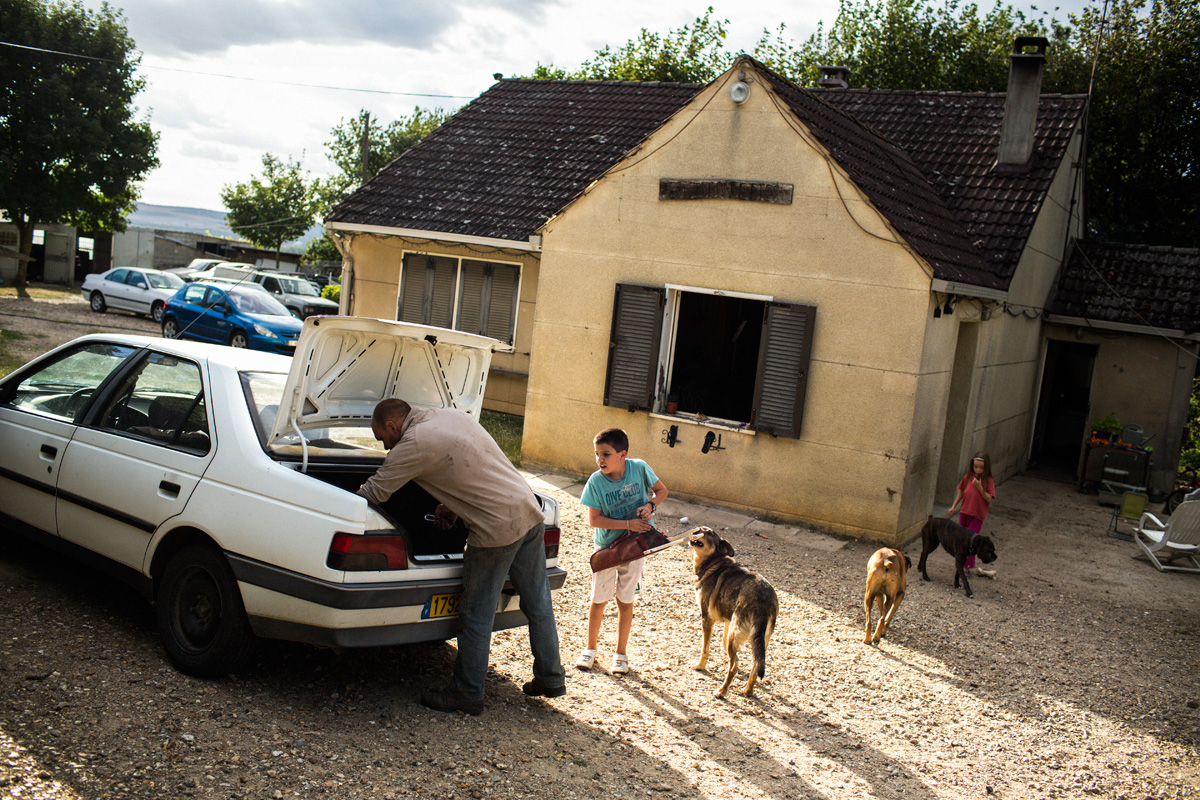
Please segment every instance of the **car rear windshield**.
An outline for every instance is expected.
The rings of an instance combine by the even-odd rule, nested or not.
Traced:
[[[266,442],[274,425],[280,407],[287,375],[282,373],[242,372],[242,380],[250,411],[256,422],[260,439],[266,449],[273,455],[284,457],[299,457],[303,451],[300,433],[293,431],[270,444]],[[353,420],[343,425],[303,430],[309,458],[342,458],[378,460],[385,455],[382,443],[375,439],[368,420]]]

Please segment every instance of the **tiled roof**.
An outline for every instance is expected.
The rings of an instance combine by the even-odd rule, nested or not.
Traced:
[[[860,121],[823,101],[824,96],[795,86],[760,66],[777,93],[801,122],[809,129],[902,236],[932,267],[937,278],[997,289],[1007,286],[988,266],[979,247],[975,246],[953,211],[937,194],[908,153],[868,128]]]
[[[993,169],[1003,111],[1003,95],[801,89],[753,61],[791,113],[807,127],[918,254],[930,263],[937,278],[991,288],[1006,288],[1071,133],[1083,110],[1083,97],[1045,96],[1041,101],[1033,167],[1024,173],[999,174]],[[690,84],[615,82],[501,80],[335,208],[326,221],[524,241],[583,192],[585,188],[672,117],[704,87]]]
[[[1076,242],[1059,278],[1056,289],[1047,309],[1051,315],[1184,331],[1188,333],[1200,332],[1200,250],[1091,241]]]
[[[519,80],[501,80],[336,207],[326,220],[523,241],[578,196],[587,186],[664,123],[702,89],[701,85],[656,83]]]
[[[1004,110],[1005,94],[993,94],[814,89],[816,96],[866,124],[905,151],[941,198],[952,209],[972,242],[978,241],[989,271],[1008,285],[1051,182],[1064,157],[1071,136],[1082,115],[1086,100],[1082,95],[1043,95],[1039,101],[1033,156],[1028,171],[1008,172],[994,168]]]

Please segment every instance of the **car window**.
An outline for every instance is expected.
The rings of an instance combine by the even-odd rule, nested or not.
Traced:
[[[228,292],[229,298],[237,310],[243,313],[285,316],[291,316],[291,312],[271,295],[260,290],[234,289]]]
[[[207,288],[206,286],[193,284],[188,286],[184,296],[185,302],[199,305],[202,304]]]
[[[184,281],[174,274],[158,272],[149,272],[144,275],[148,279],[150,287],[158,289],[177,289],[183,285]]]
[[[265,277],[262,282],[263,287],[269,291],[274,292],[280,291],[278,282],[273,277]]]
[[[134,347],[98,342],[92,342],[70,351],[64,356],[36,370],[22,379],[3,403],[24,410],[72,421],[76,418],[105,379],[136,351]]]
[[[125,269],[116,269],[109,273],[105,280],[121,283],[125,283],[129,274],[129,270]]]
[[[279,281],[285,292],[304,296],[318,296],[318,294],[307,280],[292,278],[280,278]]]
[[[107,406],[98,418],[98,426],[203,455],[209,451],[211,442],[199,369],[195,363],[160,353],[153,353],[124,378]]]
[[[305,434],[310,454],[319,453],[373,459],[381,458],[386,452],[371,430],[370,420],[356,420],[348,424],[334,428],[306,430]],[[281,403],[287,375],[282,373],[242,373],[242,380],[250,412],[255,420],[260,439],[264,444],[274,425]],[[291,432],[267,448],[276,455],[300,455],[302,451],[299,435]]]
[[[147,282],[145,277],[142,273],[136,272],[130,272],[128,280],[128,284],[134,286],[138,286],[143,288],[147,288]]]

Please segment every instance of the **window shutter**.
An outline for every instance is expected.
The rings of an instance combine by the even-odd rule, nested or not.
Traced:
[[[410,254],[405,256],[403,264],[401,296],[398,305],[398,320],[447,327],[451,327],[456,266],[456,260],[449,258]]]
[[[471,334],[484,334],[483,323],[486,315],[484,307],[486,263],[477,261],[463,261],[462,266],[462,284],[459,300],[457,329]]]
[[[650,409],[652,404],[662,325],[662,313],[666,289],[625,284],[617,284],[610,339],[608,368],[604,399],[605,405],[630,409]]]
[[[519,280],[519,269],[515,266],[499,264],[491,264],[492,271],[488,311],[484,334],[512,345],[514,341],[514,325],[517,305]]]
[[[800,434],[809,365],[811,354],[816,308],[811,306],[768,302],[762,334],[751,424],[752,429],[783,437],[798,438]]]

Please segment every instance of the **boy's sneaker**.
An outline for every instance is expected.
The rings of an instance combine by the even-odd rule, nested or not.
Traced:
[[[576,668],[583,670],[589,670],[593,666],[597,651],[589,649],[584,649],[580,655],[576,662]]]
[[[615,654],[613,660],[611,672],[615,674],[627,674],[630,670],[629,660],[626,654]]]
[[[987,578],[992,579],[997,575],[995,570],[988,569],[981,567],[975,567],[975,573],[979,576]]]

